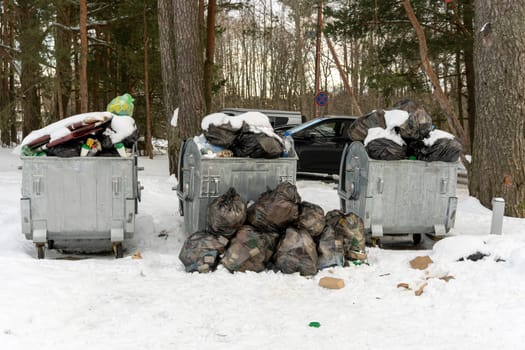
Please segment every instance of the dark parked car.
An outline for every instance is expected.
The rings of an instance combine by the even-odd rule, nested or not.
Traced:
[[[258,109],[236,108],[223,108],[221,112],[231,116],[235,116],[243,113],[256,111],[264,114],[268,117],[271,124],[277,132],[277,128],[284,130],[288,129],[301,124],[306,120],[304,116],[302,116],[300,112],[292,111],[278,110]]]
[[[296,153],[299,159],[297,165],[297,172],[332,174],[339,174],[340,161],[345,144],[351,141],[348,136],[348,127],[359,117],[349,116],[334,116],[317,118],[285,131],[293,138]]]

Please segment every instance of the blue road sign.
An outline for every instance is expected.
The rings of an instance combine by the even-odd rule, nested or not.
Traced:
[[[320,106],[322,107],[327,105],[328,103],[328,93],[323,91],[319,91],[315,97],[315,103]]]

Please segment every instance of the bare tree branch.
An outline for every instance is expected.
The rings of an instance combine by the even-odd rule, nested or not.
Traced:
[[[432,67],[428,55],[428,49],[424,32],[417,19],[409,0],[403,0],[403,5],[408,17],[414,28],[418,37],[419,51],[423,67],[426,74],[432,83],[434,88],[433,93],[445,115],[448,123],[451,128],[455,136],[459,138],[465,148],[465,151],[470,152],[470,144],[469,135],[466,133],[459,120],[450,101],[442,89],[437,76]]]

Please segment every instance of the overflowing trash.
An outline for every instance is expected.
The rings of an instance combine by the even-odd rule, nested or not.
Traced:
[[[199,231],[189,236],[180,253],[179,257],[188,272],[206,272],[214,270],[219,263],[231,272],[240,271],[252,271],[259,272],[269,269],[289,274],[297,272],[306,276],[315,275],[318,270],[334,266],[346,266],[344,264],[366,262],[364,226],[361,218],[352,213],[344,213],[338,210],[333,210],[325,214],[321,207],[313,203],[302,201],[295,185],[288,182],[282,182],[274,188],[262,193],[256,201],[247,207],[232,187],[208,205],[208,223],[206,231]],[[240,223],[245,214],[245,221]]]
[[[425,109],[412,100],[404,99],[395,104],[391,110],[375,110],[357,119],[349,129],[348,134],[353,141],[361,141],[365,146],[367,153],[372,159],[381,160],[392,160],[413,159],[425,161],[433,161],[456,162],[463,150],[462,144],[451,134],[445,131],[435,129],[432,124],[432,119]]]
[[[333,266],[343,266],[353,260],[365,261],[363,222],[356,216],[350,216],[338,211],[326,215],[319,205],[302,200],[294,184],[283,179],[283,168],[287,163],[272,164],[271,179],[259,182],[268,184],[276,178],[280,179],[273,188],[259,189],[249,198],[246,184],[254,183],[255,178],[248,181],[226,177],[223,183],[233,184],[236,180],[239,188],[230,187],[219,192],[223,194],[203,205],[206,209],[206,225],[190,225],[190,232],[198,231],[189,236],[179,256],[188,272],[206,272],[214,270],[219,263],[232,272],[254,271],[260,272],[268,269],[285,273],[297,273],[307,276],[315,275],[318,270]],[[191,139],[188,147],[195,147],[201,157],[187,158],[186,173],[182,173],[183,184],[191,179],[191,171],[198,173],[210,172],[209,178],[222,179],[220,172],[229,162],[217,159],[221,163],[205,171],[202,165],[194,161],[233,156],[232,163],[239,157],[264,158],[261,163],[277,158],[282,161],[296,157],[292,142],[274,133],[268,117],[258,112],[248,112],[234,117],[221,113],[215,113],[205,116],[201,124],[203,133]],[[186,204],[195,190],[203,196],[207,189],[194,189],[185,196],[181,193],[178,197]],[[224,250],[217,248],[210,236],[227,241]],[[245,169],[262,171],[260,163],[257,168],[251,169],[246,158]],[[273,173],[274,169],[281,169],[277,175]],[[197,240],[203,240],[202,246]],[[192,170],[192,165],[199,171]],[[295,181],[295,173],[291,178]],[[244,193],[245,199],[239,194]]]
[[[138,132],[135,122],[132,117],[134,108],[133,99],[128,93],[113,99],[107,106],[107,111],[78,114],[58,121],[38,130],[34,130],[22,140],[20,152],[22,156],[55,156],[59,157],[94,156],[117,156],[126,157],[130,155],[130,151],[138,139]]]
[[[202,154],[207,157],[243,157],[273,159],[278,158],[287,153],[284,140],[274,132],[268,117],[264,114],[259,112],[247,112],[236,116],[230,116],[224,113],[213,113],[204,117],[201,123],[202,134],[194,137],[194,141],[198,144]]]

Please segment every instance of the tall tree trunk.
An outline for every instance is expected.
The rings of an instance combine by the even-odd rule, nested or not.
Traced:
[[[175,39],[173,30],[175,17],[173,10],[173,0],[158,0],[159,45],[160,46],[163,98],[166,119],[168,146],[169,170],[170,175],[177,173],[178,161],[177,157],[180,147],[180,139],[178,135],[178,128],[172,127],[171,122],[174,112],[178,105],[178,90],[175,60]]]
[[[80,0],[80,41],[81,45],[80,54],[80,105],[81,113],[85,113],[88,112],[88,91],[87,68],[88,45],[87,38],[87,0]]]
[[[71,20],[72,6],[69,4],[62,4],[57,9],[57,22],[65,27],[59,26],[56,27],[55,42],[56,76],[56,98],[57,104],[55,114],[56,119],[63,119],[68,111],[68,106],[71,93],[71,81],[72,77],[71,54],[72,37],[71,33],[67,28],[71,26]]]
[[[206,113],[210,113],[212,106],[212,87],[214,79],[213,72],[214,61],[215,43],[215,28],[216,6],[216,0],[209,0],[208,3],[207,17],[207,21],[206,52],[206,56],[204,70],[204,96],[206,109]]]
[[[473,0],[463,0],[463,20],[465,31],[471,35],[470,39],[464,49],[464,60],[466,76],[467,96],[468,127],[469,136],[472,144],[475,136],[476,110],[475,86],[476,86],[475,78],[474,59],[474,54],[473,26],[474,9],[473,8]]]
[[[145,91],[144,91],[146,107],[146,132],[145,141],[146,153],[149,158],[153,159],[152,139],[151,124],[151,117],[149,89],[149,74],[148,51],[148,42],[147,19],[147,10],[146,3],[144,3],[143,21],[144,29],[143,37],[144,55],[144,85]]]
[[[19,1],[19,20],[18,25],[20,29],[20,34],[19,39],[21,55],[21,73],[20,80],[22,95],[22,106],[23,114],[22,135],[24,137],[34,130],[41,128],[40,99],[38,93],[38,87],[40,75],[39,54],[41,48],[43,37],[37,15],[37,9],[32,5],[33,1],[26,1]]]
[[[506,203],[505,215],[517,217],[525,217],[525,102],[524,94],[525,88],[525,38],[523,34],[525,30],[525,2],[497,1],[491,2],[475,0],[475,47],[476,87],[476,113],[477,117],[472,157],[472,165],[469,174],[469,189],[471,194],[479,199],[484,206],[490,208],[492,197],[503,197]]]
[[[174,1],[174,14],[177,19],[175,22],[175,40],[177,49],[176,54],[176,68],[179,81],[179,87],[178,92],[180,103],[180,107],[178,117],[179,135],[182,141],[201,133],[200,122],[204,114],[204,100],[202,91],[203,85],[203,72],[199,36],[198,7],[198,3],[193,1]]]
[[[3,1],[2,6],[0,29],[0,38],[5,47],[0,48],[0,141],[0,145],[11,145],[10,135],[9,116],[12,112],[10,107],[11,103],[9,93],[9,79],[12,53],[8,51],[7,47],[10,43],[9,38],[9,21],[8,19],[11,13],[7,1]]]

